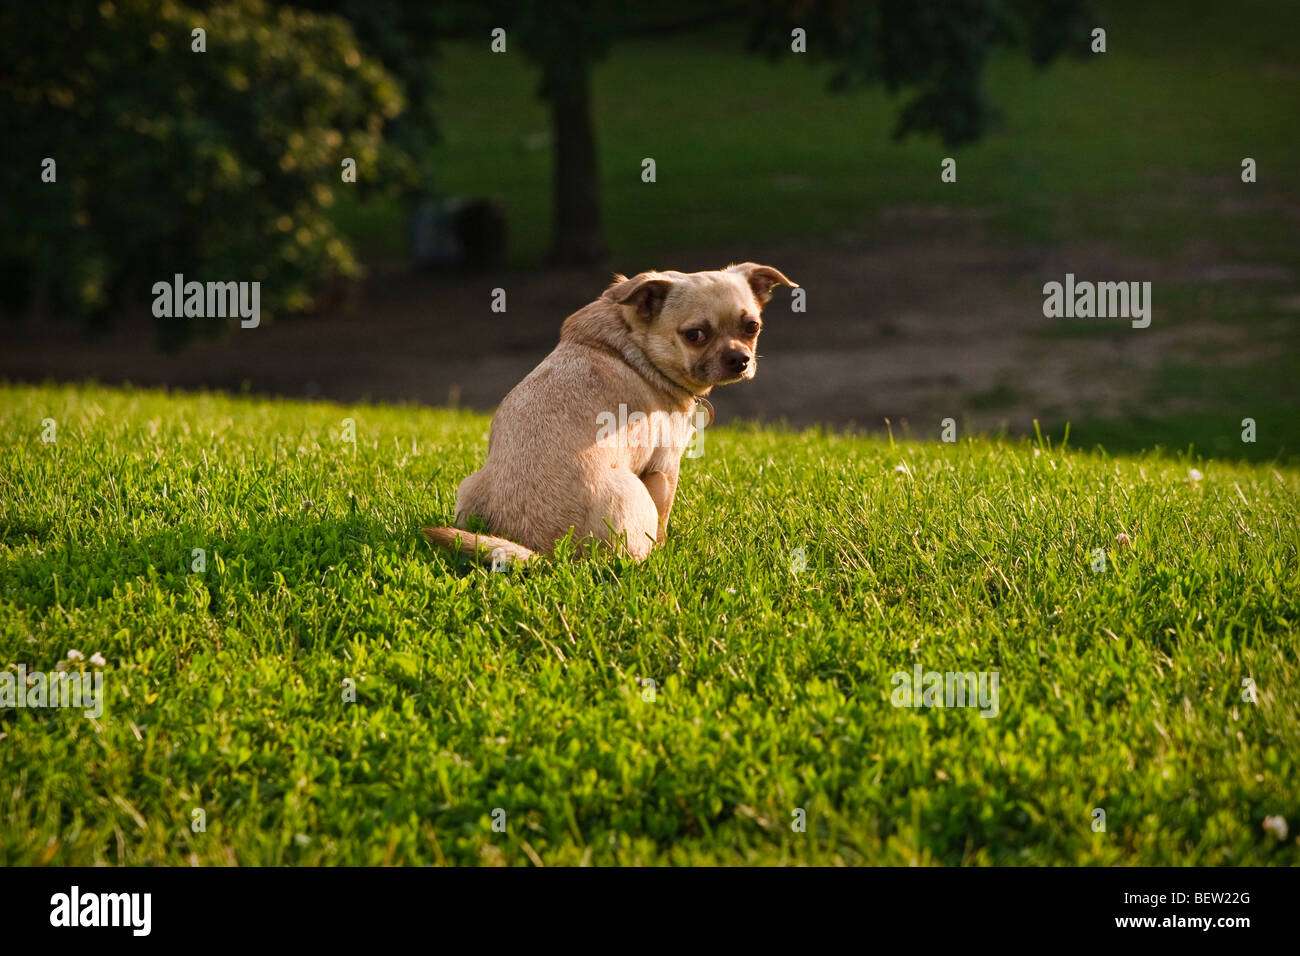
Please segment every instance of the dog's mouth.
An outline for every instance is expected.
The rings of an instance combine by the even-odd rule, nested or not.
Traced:
[[[692,369],[692,377],[704,386],[711,387],[728,385],[752,379],[755,373],[755,367],[752,359],[747,367],[738,371],[720,367],[714,363],[710,363],[701,368]]]
[[[720,378],[712,380],[709,384],[712,386],[720,386],[733,384],[751,379],[752,375],[747,374],[735,374],[728,377]]]
[[[756,357],[751,357],[746,367],[740,370],[729,369],[726,364],[712,359],[705,359],[693,365],[668,368],[656,365],[656,370],[668,380],[695,395],[704,394],[715,387],[733,384],[754,378]]]

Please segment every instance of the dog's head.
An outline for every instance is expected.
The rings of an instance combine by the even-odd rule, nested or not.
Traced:
[[[644,272],[630,278],[617,277],[603,297],[621,307],[632,339],[661,373],[697,395],[715,386],[754,378],[757,358],[756,345],[762,326],[762,311],[776,285],[798,286],[773,267],[745,262],[719,271],[690,273],[670,272]]]

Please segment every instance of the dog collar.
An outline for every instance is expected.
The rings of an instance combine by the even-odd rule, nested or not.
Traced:
[[[646,374],[648,370],[625,351],[599,339],[575,338],[574,343],[605,352],[620,360],[653,386],[665,391],[675,390],[680,394],[692,398],[697,405],[703,405],[709,413],[708,427],[712,425],[715,419],[715,412],[711,403],[702,396],[696,395],[687,388],[669,378],[653,366],[649,366],[649,371],[654,375]]]

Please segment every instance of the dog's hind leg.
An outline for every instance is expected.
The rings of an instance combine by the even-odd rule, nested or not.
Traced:
[[[676,472],[650,471],[640,476],[655,505],[657,514],[657,525],[656,542],[662,544],[665,538],[667,524],[675,496],[678,476]]]
[[[597,496],[597,506],[589,516],[587,533],[616,547],[625,547],[628,553],[637,560],[643,560],[654,547],[659,519],[656,503],[646,485],[630,470],[620,468],[610,472],[607,482]]]

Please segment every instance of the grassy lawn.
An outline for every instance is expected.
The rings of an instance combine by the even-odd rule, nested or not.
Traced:
[[[456,483],[484,458],[488,419],[466,413],[82,388],[0,386],[0,664],[49,671],[72,649],[104,655],[106,705],[99,720],[68,710],[0,709],[0,864],[459,863],[1300,864],[1299,758],[1300,470],[1167,457],[1116,458],[1026,443],[900,444],[820,433],[718,427],[707,435],[704,458],[687,461],[667,546],[639,567],[608,556],[499,575],[435,554],[417,534],[420,524],[450,517]],[[891,674],[922,670],[998,672],[999,712],[891,706]],[[1260,828],[1275,813],[1292,824],[1287,843]],[[344,418],[355,420],[356,445],[341,442]],[[57,441],[41,441],[42,420],[55,420]],[[194,548],[206,550],[206,571],[191,571]],[[793,549],[806,549],[807,569],[791,570]],[[806,833],[791,829],[794,810],[806,811]],[[1093,549],[1106,549],[1106,570],[1093,571]],[[1257,703],[1243,701],[1243,680],[1256,683]],[[1094,808],[1106,811],[1106,831],[1093,832]]]

